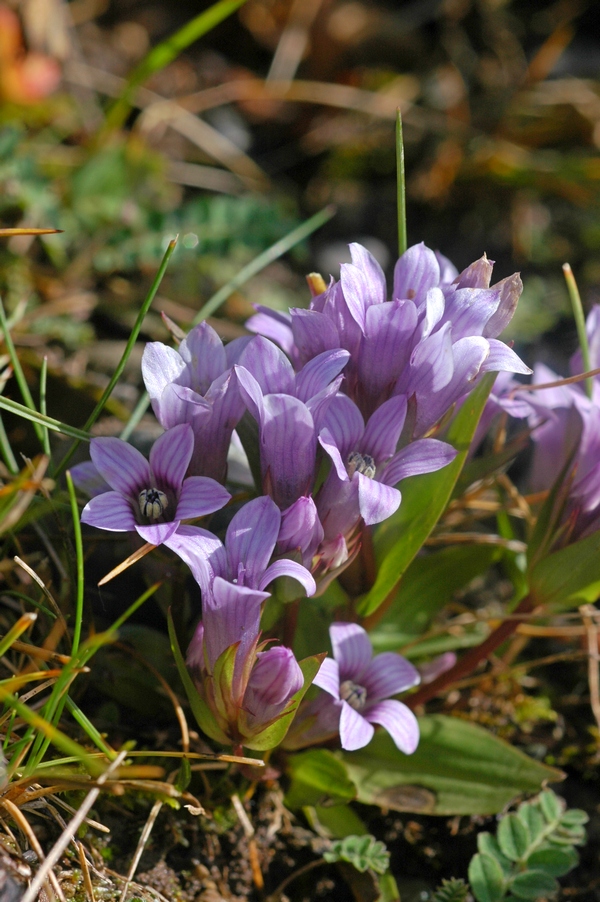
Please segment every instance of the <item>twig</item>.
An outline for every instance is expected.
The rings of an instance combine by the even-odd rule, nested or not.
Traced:
[[[83,845],[81,842],[77,842],[78,855],[86,892],[89,902],[95,902],[94,891],[88,864]]]
[[[125,881],[119,902],[124,902],[129,887],[137,868],[142,854],[147,843],[157,817],[163,805],[163,801],[157,800],[152,807],[150,814],[143,829]]]
[[[7,799],[3,799],[2,804],[16,822],[25,835],[32,849],[36,854],[41,864],[35,879],[36,881],[41,873],[42,875],[37,887],[35,895],[28,901],[25,895],[21,902],[33,902],[46,879],[48,877],[53,889],[61,902],[66,902],[56,876],[50,869],[45,867],[48,859],[44,859],[43,851],[36,836],[27,820],[18,807],[14,803]]]

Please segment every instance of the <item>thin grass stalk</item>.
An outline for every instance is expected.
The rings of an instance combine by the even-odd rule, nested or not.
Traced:
[[[37,618],[37,614],[31,612],[23,614],[0,641],[0,658],[8,651],[23,632],[33,625]]]
[[[126,425],[119,435],[119,438],[124,441],[128,441],[131,435],[148,409],[150,403],[150,399],[148,394],[145,390],[140,397]]]
[[[68,695],[66,701],[66,707],[73,718],[84,731],[88,737],[105,756],[112,762],[118,753],[108,745],[100,733],[85,714]]]
[[[577,331],[579,343],[582,355],[583,367],[584,372],[590,371],[592,367],[583,308],[579,291],[573,272],[569,264],[565,263],[563,266],[563,271],[570,299]],[[591,378],[585,378],[585,391],[589,398],[592,398],[593,388],[593,382]]]
[[[16,460],[6,432],[2,416],[0,414],[0,453],[5,464],[12,475],[17,475],[19,471],[19,467]]]
[[[122,356],[108,385],[99,401],[84,426],[84,432],[89,432],[102,412],[107,402],[123,372],[137,339],[146,315],[157,293],[167,268],[168,264],[177,244],[178,237],[176,237],[170,241],[166,250],[155,278],[138,314]],[[56,476],[60,475],[67,467],[80,442],[78,439],[67,452],[56,472]]]
[[[78,651],[80,642],[83,616],[84,584],[84,570],[83,549],[80,518],[75,490],[70,471],[66,471],[66,479],[72,515],[76,556],[76,593],[75,616],[71,654],[76,655]]]
[[[48,358],[44,355],[42,362],[40,372],[40,414],[47,415],[47,380]],[[43,438],[42,442],[44,453],[48,458],[51,458],[51,452],[48,426],[41,426]]]
[[[100,131],[98,141],[104,140],[109,134],[123,126],[132,107],[136,89],[155,73],[163,69],[173,61],[188,47],[241,7],[246,0],[221,0],[208,9],[199,14],[168,38],[150,50],[130,75],[124,90],[108,110],[105,122]]]
[[[211,315],[243,284],[315,231],[332,218],[335,213],[335,208],[329,205],[293,230],[266,250],[244,267],[206,302],[193,320],[193,325],[197,325]]]
[[[30,391],[13,342],[6,316],[3,303],[0,298],[0,323],[16,380],[26,407],[30,410],[38,413]],[[34,428],[37,436],[43,448],[43,431],[39,423],[34,423]]]
[[[78,444],[82,441],[90,442],[91,436],[83,430],[71,426],[53,418],[31,409],[24,405],[0,395],[0,408],[8,411],[41,426],[45,426],[49,429],[77,439]]]
[[[404,149],[402,115],[400,109],[398,109],[396,119],[396,157],[397,179],[397,210],[398,232],[398,246],[399,256],[402,256],[407,249],[406,200],[405,175],[405,158]]]

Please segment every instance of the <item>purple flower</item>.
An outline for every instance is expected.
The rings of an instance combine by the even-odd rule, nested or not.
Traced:
[[[185,476],[193,450],[193,434],[190,426],[183,424],[167,431],[153,444],[148,462],[137,449],[117,438],[92,438],[90,453],[97,473],[111,489],[94,496],[84,508],[81,519],[83,523],[113,531],[135,531],[147,542],[158,545],[168,540],[184,520],[205,516],[223,507],[232,496],[212,478]]]
[[[232,432],[245,410],[231,368],[250,338],[241,338],[224,347],[216,332],[205,321],[192,329],[176,351],[160,342],[149,343],[145,348],[142,360],[142,374],[157,419],[166,430],[184,422],[193,427],[194,447],[190,465],[190,474],[209,476],[223,483],[226,473],[226,459]]]
[[[349,751],[365,747],[373,737],[375,724],[381,725],[388,731],[397,747],[408,755],[414,752],[418,744],[419,732],[417,720],[408,707],[389,697],[414,687],[419,683],[420,677],[416,668],[400,655],[388,652],[373,657],[373,650],[367,634],[363,628],[354,623],[334,623],[329,627],[334,658],[326,658],[313,682],[334,698],[332,704],[339,710],[339,730],[342,748]]]
[[[478,377],[488,371],[530,372],[513,351],[496,337],[511,319],[522,288],[518,274],[489,287],[492,263],[484,257],[458,275],[449,262],[421,244],[408,249],[396,264],[392,301],[386,301],[386,282],[380,266],[363,247],[352,244],[352,264],[342,264],[340,282],[332,281],[326,291],[312,299],[309,310],[292,309],[289,325],[279,316],[269,332],[300,365],[333,348],[344,348],[351,353],[342,390],[352,398],[366,418],[393,395],[416,396],[417,408],[413,437],[424,435],[460,398],[473,388]],[[248,322],[249,329],[264,329],[268,311],[262,307],[259,315]]]
[[[407,406],[404,396],[391,398],[380,406],[365,425],[361,414],[356,405],[345,395],[338,394],[329,407],[319,441],[332,460],[333,466],[316,499],[320,519],[324,529],[326,542],[334,541],[340,536],[346,537],[353,532],[361,517],[367,525],[379,523],[393,514],[401,503],[401,492],[394,486],[408,476],[432,472],[450,463],[457,453],[450,445],[435,439],[423,439],[413,442],[396,453],[396,447],[405,422]]]
[[[311,497],[302,496],[290,507],[282,513],[281,524],[277,542],[277,550],[279,554],[299,552],[304,566],[311,570],[313,558],[324,537],[324,532],[318,516],[316,505]]]

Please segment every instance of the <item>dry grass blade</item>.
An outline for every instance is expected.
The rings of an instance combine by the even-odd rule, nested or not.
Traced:
[[[104,585],[123,572],[154,549],[157,546],[147,543],[129,556],[101,579],[98,583],[98,587]]]
[[[84,848],[81,842],[77,843],[79,861],[84,881],[84,885],[89,902],[95,902],[95,897],[89,868]]]
[[[587,636],[588,654],[588,679],[590,691],[590,703],[599,731],[600,729],[600,675],[599,671],[600,661],[598,642],[599,635],[598,622],[598,610],[592,605],[587,604],[580,607],[580,611]]]
[[[0,237],[27,236],[33,236],[55,234],[64,232],[60,229],[50,228],[32,228],[25,227],[21,228],[0,228]]]
[[[120,897],[119,902],[124,902],[129,886],[137,869],[141,856],[149,838],[157,817],[162,807],[162,801],[156,801],[152,808],[141,835],[134,855]]]
[[[65,632],[67,629],[67,624],[62,611],[43,581],[33,569],[24,561],[20,557],[15,555],[13,559],[38,585],[51,605],[59,620],[62,628]]]
[[[84,821],[88,812],[95,802],[100,792],[101,786],[122,763],[128,754],[123,750],[98,779],[96,787],[88,793],[77,813],[69,823],[48,855],[35,876],[21,902],[35,902],[46,877],[52,874],[52,869],[58,861]]]
[[[24,815],[14,803],[7,799],[2,799],[2,804],[13,819],[26,836],[31,848],[36,854],[40,862],[40,868],[36,877],[41,873],[44,873],[40,881],[36,893],[32,898],[31,902],[36,898],[37,894],[46,880],[48,878],[57,897],[63,902],[65,902],[64,895],[53,872],[50,869],[44,870],[45,861],[43,851],[38,841],[36,836]]]

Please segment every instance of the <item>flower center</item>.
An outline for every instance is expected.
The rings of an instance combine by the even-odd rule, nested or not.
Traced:
[[[370,454],[363,454],[357,451],[353,451],[348,455],[346,468],[350,479],[356,471],[372,479],[376,473],[376,467],[374,459]]]
[[[168,500],[165,493],[156,488],[144,489],[140,492],[138,498],[139,506],[142,516],[150,520],[156,520],[164,513],[168,506]]]
[[[340,698],[348,703],[355,710],[360,711],[364,708],[367,697],[367,690],[362,686],[350,680],[346,680],[340,684]]]

